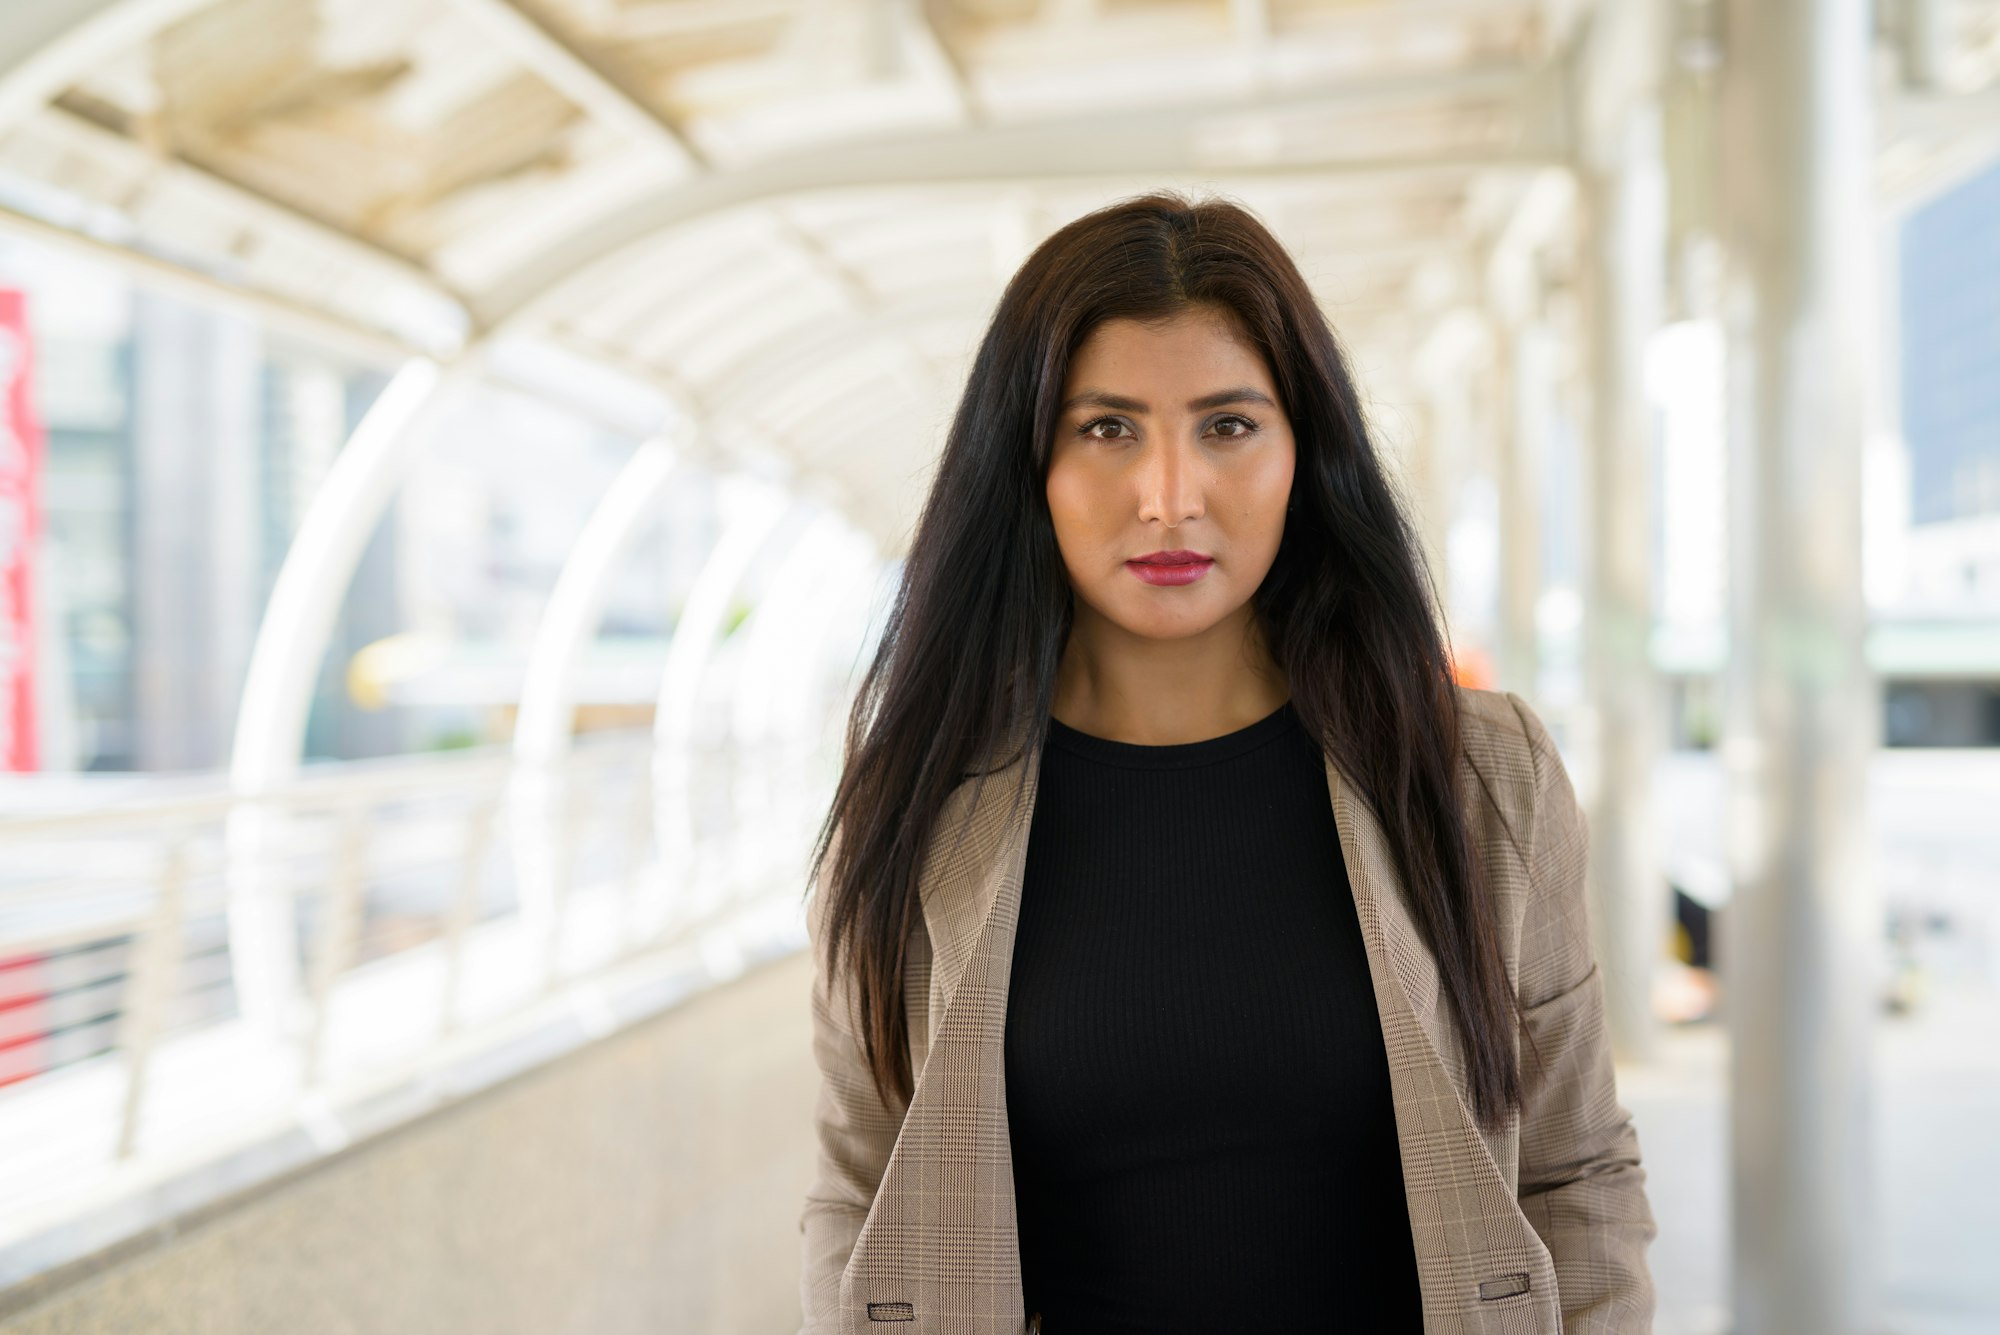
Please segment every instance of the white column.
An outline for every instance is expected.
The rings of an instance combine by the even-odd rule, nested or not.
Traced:
[[[1495,466],[1498,509],[1499,572],[1496,613],[1495,662],[1497,685],[1532,699],[1538,697],[1541,673],[1538,610],[1545,583],[1543,502],[1549,441],[1554,419],[1557,370],[1554,340],[1548,322],[1547,269],[1550,243],[1569,238],[1575,226],[1576,173],[1551,169],[1537,175],[1524,191],[1487,258],[1484,296],[1495,326],[1493,381],[1498,448]]]
[[[1651,774],[1664,737],[1659,683],[1651,662],[1653,538],[1653,426],[1645,379],[1646,344],[1662,322],[1665,274],[1665,188],[1657,101],[1641,97],[1623,113],[1606,162],[1594,169],[1585,191],[1591,253],[1590,324],[1593,419],[1586,496],[1589,556],[1585,581],[1585,671],[1594,726],[1589,804],[1592,902],[1597,951],[1605,971],[1607,1016],[1615,1049],[1624,1060],[1645,1060],[1655,1048],[1657,1025],[1651,1006],[1651,984],[1662,950],[1669,903],[1655,828]]]
[[[1553,377],[1550,334],[1539,321],[1507,322],[1496,344],[1495,385],[1501,409],[1498,473],[1500,567],[1495,666],[1498,687],[1533,699],[1537,693],[1540,659],[1537,613],[1543,585],[1542,550],[1545,518],[1542,512],[1544,455],[1550,427],[1550,396]]]
[[[1482,311],[1461,304],[1441,312],[1412,359],[1413,380],[1422,389],[1424,405],[1411,491],[1436,591],[1454,652],[1462,654],[1479,643],[1485,631],[1483,597],[1491,570],[1492,552],[1453,553],[1454,536],[1462,532],[1457,522],[1469,488],[1490,478],[1481,438],[1484,416],[1476,387],[1491,358],[1491,334]]]
[[[1730,794],[1730,860],[1735,889],[1720,945],[1732,1033],[1732,1130],[1735,1329],[1745,1335],[1872,1332],[1880,1253],[1872,1247],[1868,1061],[1881,923],[1867,872],[1865,770],[1877,736],[1879,703],[1865,663],[1860,488],[1871,357],[1871,23],[1867,0],[1730,0],[1724,70],[1723,202],[1730,259],[1727,310],[1731,336],[1731,649],[1725,758]]]

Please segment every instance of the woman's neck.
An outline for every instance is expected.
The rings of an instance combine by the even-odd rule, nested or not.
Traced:
[[[1093,736],[1142,745],[1170,745],[1202,740],[1232,732],[1268,716],[1290,698],[1289,681],[1270,653],[1255,615],[1247,605],[1242,614],[1196,635],[1172,639],[1133,636],[1081,607],[1061,661],[1051,712],[1059,722]]]

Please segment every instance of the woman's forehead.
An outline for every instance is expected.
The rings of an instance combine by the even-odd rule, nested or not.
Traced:
[[[1101,322],[1088,333],[1069,362],[1065,390],[1075,391],[1083,378],[1107,375],[1140,375],[1175,372],[1201,364],[1226,366],[1266,382],[1270,373],[1261,353],[1230,311],[1203,305],[1150,320],[1115,317]]]

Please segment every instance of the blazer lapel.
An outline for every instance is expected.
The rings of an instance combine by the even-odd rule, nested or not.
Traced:
[[[928,1335],[1016,1335],[1025,1327],[1004,1077],[1004,1027],[1014,934],[1039,769],[1039,747],[1011,746],[1014,762],[959,787],[942,812],[918,887],[932,951],[928,1017],[929,1047],[896,1143],[842,1282],[842,1308],[850,1329],[860,1335],[886,1319],[915,1319]]]
[[[1016,913],[1039,774],[1039,749],[1018,735],[1006,750],[1016,758],[983,778],[964,782],[940,813],[936,842],[920,878],[919,891],[932,953],[929,1017],[931,1032],[936,1033],[997,912],[1006,910],[1006,942],[1011,963],[1012,923]],[[971,806],[969,823],[964,811]]]
[[[1463,1055],[1448,1007],[1439,1007],[1437,966],[1413,918],[1388,840],[1360,791],[1329,756],[1325,768],[1347,871],[1369,960],[1388,1061],[1405,1188],[1427,1330],[1502,1331],[1554,1329],[1560,1322],[1552,1258],[1524,1216],[1459,1090],[1463,1084]],[[1511,1279],[1528,1275],[1531,1306],[1485,1307],[1481,1293],[1512,1288]]]

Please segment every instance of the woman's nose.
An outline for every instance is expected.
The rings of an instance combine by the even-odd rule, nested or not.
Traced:
[[[1203,508],[1202,490],[1205,483],[1203,471],[1189,446],[1176,440],[1164,440],[1147,447],[1139,464],[1140,519],[1159,519],[1170,527],[1201,515]]]

